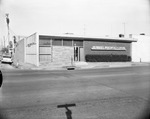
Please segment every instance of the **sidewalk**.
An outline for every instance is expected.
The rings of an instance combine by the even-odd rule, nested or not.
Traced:
[[[140,66],[150,66],[150,63],[142,62],[87,62],[89,63],[85,62],[76,62],[73,67],[77,70],[84,69],[91,69],[104,68],[108,68],[121,67],[125,67]],[[54,66],[50,65],[42,66],[42,65],[38,67],[34,65],[25,63],[21,63],[23,64],[19,64],[17,68],[18,69],[25,69],[29,70],[27,69],[36,70],[67,70],[67,67],[70,67],[71,65],[70,66],[60,65]]]
[[[16,68],[8,64],[4,64],[0,63],[0,70],[15,70]]]
[[[124,67],[139,66],[150,66],[150,63],[142,62],[93,62],[91,63],[91,62],[83,65],[82,63],[80,63],[78,64],[77,62],[76,66],[82,68],[80,69],[85,69],[94,68],[92,69],[101,68],[109,68],[120,67]]]

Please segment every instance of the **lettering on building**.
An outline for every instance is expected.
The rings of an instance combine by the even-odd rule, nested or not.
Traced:
[[[106,51],[104,50],[109,51],[109,50],[112,51],[126,51],[126,48],[125,47],[121,47],[111,46],[92,46],[91,50],[101,50]]]
[[[34,43],[31,43],[27,44],[27,47],[31,47],[32,45],[36,45],[36,43],[32,42]]]

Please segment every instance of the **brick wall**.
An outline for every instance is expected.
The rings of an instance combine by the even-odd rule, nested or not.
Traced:
[[[73,57],[74,52],[74,48],[73,47],[65,46],[53,46],[53,54],[52,55],[53,59],[53,63],[54,63],[58,64],[56,63],[60,64],[64,65],[63,64],[67,65],[71,65],[71,57]]]
[[[131,56],[131,43],[127,43],[117,42],[110,42],[96,41],[84,41],[84,52],[86,57],[86,54],[98,54],[103,55],[110,54],[123,55],[121,54]],[[93,51],[91,50],[92,46],[108,46],[121,47],[125,47],[126,49],[126,51]]]

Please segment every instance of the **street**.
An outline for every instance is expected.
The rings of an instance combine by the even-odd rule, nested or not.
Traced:
[[[131,119],[138,117],[143,114],[145,109],[147,109],[149,103],[150,79],[150,66],[134,66],[136,67],[112,68],[94,69],[62,71],[53,71],[31,70],[18,70],[2,71],[4,80],[2,88],[0,90],[0,97],[1,105],[0,103],[1,112],[5,118],[10,119],[66,119],[65,112],[67,110],[57,108],[57,105],[75,103],[77,107],[71,107],[73,119],[109,119],[107,118],[116,119]]]

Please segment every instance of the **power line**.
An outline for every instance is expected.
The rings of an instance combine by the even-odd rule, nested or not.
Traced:
[[[18,35],[9,27],[12,34],[16,36]]]
[[[124,21],[123,25],[124,29],[124,37],[126,33],[125,29],[126,31],[125,27],[126,23]]]

